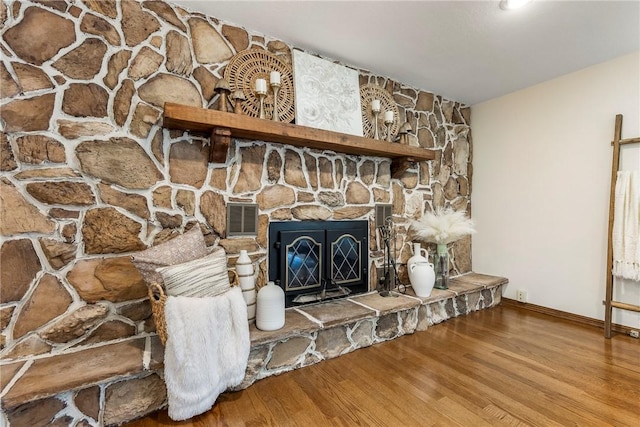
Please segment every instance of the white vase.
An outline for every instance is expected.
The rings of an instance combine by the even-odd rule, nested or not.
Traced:
[[[262,287],[258,293],[257,298],[256,321],[256,327],[261,330],[266,331],[272,331],[277,330],[283,327],[285,323],[285,295],[283,289],[272,282],[268,282],[267,285]]]
[[[253,264],[246,250],[241,250],[240,255],[236,263],[236,271],[240,288],[241,288],[243,297],[247,305],[247,316],[249,323],[255,322],[256,310],[256,298],[255,281]]]
[[[236,263],[236,271],[239,276],[246,276],[254,274],[253,264],[250,257],[248,255],[247,250],[240,250],[240,254],[238,259]]]
[[[416,295],[420,297],[429,297],[434,286],[435,280],[435,274],[433,264],[428,262],[427,253],[426,249],[421,248],[420,243],[414,243],[414,254],[407,262],[407,268],[410,282]],[[422,255],[423,252],[425,256]]]
[[[417,262],[421,262],[428,261],[428,254],[426,249],[422,248],[420,243],[415,243],[414,241],[413,246],[413,256],[409,258],[407,262],[407,266],[408,266],[412,263]]]

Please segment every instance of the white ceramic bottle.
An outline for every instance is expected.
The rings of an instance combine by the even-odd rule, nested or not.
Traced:
[[[262,287],[259,291],[257,297],[256,326],[259,330],[270,331],[278,330],[283,327],[285,323],[285,297],[283,289],[272,282],[268,282],[267,285]]]
[[[414,243],[413,248],[414,255],[407,261],[407,266],[409,278],[413,289],[416,295],[420,297],[427,297],[431,294],[435,281],[435,274],[433,264],[429,263],[427,257],[428,255],[426,249],[421,248],[420,243]]]
[[[246,250],[241,250],[240,255],[236,263],[236,272],[238,276],[239,285],[242,291],[243,297],[247,305],[247,315],[249,323],[255,322],[256,312],[256,298],[255,281],[253,264]]]

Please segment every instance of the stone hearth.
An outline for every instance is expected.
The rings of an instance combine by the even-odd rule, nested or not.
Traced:
[[[132,420],[166,406],[166,390],[162,379],[163,365],[163,348],[157,336],[149,336],[39,359],[0,365],[2,405],[12,426],[49,424],[83,426],[116,425]],[[253,325],[250,330],[252,347],[245,378],[238,390],[248,387],[257,380],[307,366],[348,353],[355,350],[417,332],[452,318],[500,304],[502,286],[509,282],[505,278],[472,273],[452,278],[449,290],[434,289],[429,298],[416,297],[410,287],[405,294],[394,292],[398,296],[384,298],[376,293],[363,294],[338,301],[287,309],[285,326],[277,331],[259,331]]]
[[[287,309],[284,327],[277,331],[261,331],[252,326],[251,331],[252,348],[246,377],[239,389],[244,388],[260,379],[317,363],[358,349],[420,331],[426,331],[428,327],[452,318],[499,304],[501,300],[501,287],[509,281],[504,278],[473,273],[452,278],[449,290],[434,289],[429,298],[417,297],[410,287],[406,293],[393,292],[394,297],[382,297],[376,291],[339,300],[313,305]]]

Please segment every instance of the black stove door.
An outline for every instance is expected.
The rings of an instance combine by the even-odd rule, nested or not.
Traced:
[[[324,231],[302,230],[280,231],[280,245],[279,266],[281,285],[286,292],[320,289],[324,278],[324,270],[323,259],[325,259],[325,235]]]

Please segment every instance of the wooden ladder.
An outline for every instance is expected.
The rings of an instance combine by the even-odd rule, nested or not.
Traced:
[[[615,191],[616,182],[620,159],[620,147],[625,144],[640,143],[640,138],[621,139],[623,115],[617,114],[615,122],[614,140],[610,143],[613,145],[613,156],[611,178],[608,231],[607,266],[606,271],[607,275],[606,280],[605,319],[604,332],[605,338],[611,338],[612,322],[612,309],[616,308],[631,311],[640,312],[640,305],[634,305],[613,300],[613,286],[614,282],[613,277],[613,240],[612,236],[614,223]]]

